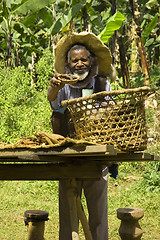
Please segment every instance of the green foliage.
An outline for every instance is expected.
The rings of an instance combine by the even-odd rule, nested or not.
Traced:
[[[156,26],[158,22],[158,15],[159,14],[155,15],[153,19],[152,19],[148,25],[143,31],[142,33],[142,37],[143,43],[145,43],[147,38],[150,34],[151,32]]]
[[[149,70],[150,74],[150,88],[153,89],[157,89],[158,91],[160,84],[160,65],[154,65],[152,69]],[[144,79],[145,77],[142,72],[136,72],[136,73],[131,75],[130,79],[131,87],[133,88],[140,87],[144,86]]]
[[[136,48],[138,45],[136,41],[136,47],[135,44],[133,48],[132,44],[137,40],[134,34],[135,34],[135,30],[133,29],[134,25],[133,16],[137,19],[139,27],[136,26],[137,30],[139,30],[139,34],[142,38],[144,43],[144,48],[146,52],[147,58],[147,62],[149,69],[155,64],[158,64],[159,60],[160,38],[159,39],[160,31],[159,24],[158,20],[160,12],[159,11],[159,4],[157,0],[146,0],[138,1],[133,4],[135,2],[131,1],[126,1],[121,0],[117,1],[117,9],[124,15],[126,19],[125,23],[121,29],[121,33],[124,40],[125,38],[125,49],[126,49],[128,53],[126,55],[127,59],[129,59],[132,53],[130,52],[130,48],[132,48],[132,51],[135,52],[137,51]],[[141,66],[141,60],[140,58],[139,63]]]
[[[143,177],[139,183],[139,187],[141,191],[149,191],[160,192],[160,162],[149,162],[146,166],[146,168],[144,172],[143,173]]]
[[[37,12],[41,9],[45,7],[50,4],[54,3],[56,1],[54,0],[30,0],[22,1],[22,0],[17,2],[20,3],[16,6],[13,12],[18,14],[22,14],[25,15],[29,13],[29,14]]]
[[[152,69],[150,71],[150,76],[151,80],[150,83],[150,87],[153,89],[158,89],[156,90],[160,89],[160,65],[154,65]]]
[[[121,12],[116,12],[113,16],[109,18],[106,24],[106,26],[99,35],[100,39],[105,43],[110,39],[108,38],[111,38],[114,33],[114,31],[119,29],[121,27],[122,23],[125,19],[123,15],[124,14],[119,13]]]
[[[47,49],[43,51],[43,56],[35,65],[35,70],[37,78],[36,86],[38,89],[39,90],[47,90],[49,83],[50,76],[53,76],[54,71],[53,64],[53,55],[49,49]]]
[[[158,65],[154,65],[152,70],[151,68],[150,73],[150,88],[156,90],[157,94],[151,98],[147,98],[146,109],[145,107],[146,118],[147,134],[151,141],[148,141],[148,146],[147,151],[151,153],[152,154],[160,156],[160,145],[159,124],[159,108],[160,100],[159,102],[158,92],[160,84],[159,73],[160,75],[160,66]],[[139,183],[139,189],[145,191],[160,191],[160,162],[150,162],[146,164],[143,174],[143,178],[142,179]],[[144,86],[144,78],[143,74],[138,72],[134,75],[132,75],[130,82],[132,87],[134,88]],[[156,104],[157,106],[153,105]]]
[[[60,32],[63,32],[66,26],[70,23],[73,18],[80,14],[81,14],[81,9],[85,7],[86,4],[90,2],[91,1],[82,0],[82,1],[75,2],[77,1],[72,1],[70,5],[69,3],[68,6],[64,5],[67,7],[62,10],[64,11],[58,12],[58,18],[54,25],[53,26],[52,33],[53,35]],[[62,1],[59,3],[62,4]]]
[[[37,66],[38,78],[37,85],[31,85],[31,76],[28,71],[26,71],[24,67],[19,67],[14,69],[6,68],[0,68],[0,79],[1,83],[0,88],[0,142],[14,142],[20,139],[21,136],[25,136],[30,135],[34,132],[40,130],[47,131],[51,132],[50,119],[51,111],[49,103],[47,99],[47,90],[49,83],[49,75],[52,71],[53,66],[52,64],[53,62],[51,53],[45,51],[43,57],[36,66]]]
[[[121,30],[123,37],[129,42],[129,33],[131,29],[130,27],[132,23],[133,15],[131,2],[121,0],[117,2],[117,11],[113,17],[112,11],[115,6],[108,1],[86,0],[80,1],[74,0],[70,1],[60,0],[57,1],[53,0],[41,0],[37,2],[36,0],[17,0],[9,1],[2,1],[0,8],[0,56],[4,61],[5,64],[13,67],[25,64],[26,68],[31,61],[31,55],[34,51],[38,57],[42,55],[43,50],[53,45],[55,33],[59,37],[71,31],[70,24],[73,20],[74,30],[78,32],[86,29],[85,20],[90,27],[92,32],[101,36],[103,42],[107,42],[109,38],[113,35],[114,31],[121,26],[122,16],[126,19]],[[140,23],[142,30],[142,37],[144,41],[149,60],[149,65],[153,63],[157,64],[159,55],[160,40],[159,35],[158,16],[159,18],[158,6],[159,6],[157,1],[145,1],[138,1],[138,6],[141,14],[140,19]],[[130,58],[128,50],[127,59]],[[126,46],[127,49],[130,45]]]
[[[123,81],[122,77],[117,80],[119,81],[113,81],[111,84],[111,89],[114,90],[123,90],[124,89],[123,85]]]
[[[132,88],[135,88],[144,86],[144,79],[145,77],[142,72],[135,72],[137,73],[133,74],[132,75],[130,78],[130,83]]]
[[[117,12],[108,25],[105,24],[111,15],[111,4],[105,1],[100,2],[91,0],[75,1],[63,1],[46,0],[34,1],[28,0],[24,1],[20,0],[18,1],[4,1],[0,7],[0,12],[2,16],[0,19],[1,28],[0,29],[0,40],[1,44],[0,47],[1,51],[0,55],[5,61],[6,65],[15,67],[21,64],[27,66],[31,61],[31,55],[34,51],[39,56],[41,56],[44,49],[51,46],[53,43],[53,35],[57,34],[60,36],[70,31],[70,24],[73,20],[75,23],[75,31],[87,30],[83,25],[86,17],[88,25],[89,23],[92,27],[92,31],[98,35],[104,28],[103,37],[107,34],[110,38],[114,32],[121,25],[119,21],[121,17],[119,12]],[[110,31],[109,36],[107,29],[111,30]],[[118,27],[114,25],[118,23]],[[107,26],[106,30],[105,26]]]
[[[153,61],[156,65],[159,61],[159,55],[160,41],[158,20],[159,18],[159,13],[154,12],[153,14],[152,11],[149,15],[149,13],[144,16],[144,18],[143,23],[144,23],[142,35],[142,41],[143,39],[145,49],[148,54],[148,63],[149,67]]]
[[[137,183],[137,191],[139,191],[143,193],[152,191],[156,192],[160,192],[160,162],[156,161],[158,162],[124,162],[120,164],[119,165],[119,175],[117,179],[116,180],[112,179],[110,180],[113,181],[114,181],[117,186],[121,180],[126,178],[126,176],[133,176],[139,175],[139,179]],[[133,174],[134,171],[134,175]]]
[[[52,38],[50,28],[53,24],[52,10],[46,7],[53,1],[49,0],[38,1],[31,1],[29,0],[25,1],[19,0],[21,1],[13,1],[11,5],[11,1],[3,2],[0,6],[0,13],[2,17],[0,19],[0,57],[4,59],[6,65],[15,67],[16,66],[23,65],[27,67],[29,62],[31,62],[31,56],[32,52],[36,52],[38,56],[41,56],[44,49],[51,45],[51,40]]]

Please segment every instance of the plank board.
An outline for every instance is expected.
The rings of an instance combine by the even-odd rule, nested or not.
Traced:
[[[25,159],[28,155],[28,159],[32,159],[36,160],[36,156],[56,156],[67,157],[86,156],[96,156],[103,155],[101,156],[110,155],[115,155],[117,154],[117,150],[115,150],[113,144],[112,146],[104,145],[90,145],[86,146],[82,146],[62,147],[54,147],[50,148],[34,149],[27,149],[29,148],[23,149],[24,148],[8,149],[0,150],[0,161],[2,162],[1,158],[2,159],[7,158],[18,158]]]
[[[64,164],[55,164],[51,163],[49,164],[0,164],[0,180],[52,180],[69,179],[73,178],[80,179],[99,179],[102,175],[102,169],[101,167],[96,165],[97,164],[87,164],[78,165]]]
[[[144,161],[160,161],[160,157],[152,155],[148,153],[141,152],[137,152],[135,153],[131,152],[129,153],[117,153],[117,155],[115,156],[110,156],[107,158],[111,161],[116,162],[114,161],[121,162],[129,162]]]
[[[11,149],[0,151],[0,162],[20,162],[18,163],[26,162],[30,163],[31,162],[71,162],[71,160],[73,164],[76,162],[89,162],[93,161],[102,162],[106,165],[112,162],[120,162],[143,161],[160,161],[160,159],[158,156],[150,155],[149,153],[137,152],[136,153],[118,152],[115,150],[113,145],[110,146],[106,145],[89,145],[87,146],[83,146],[61,147],[42,149]]]

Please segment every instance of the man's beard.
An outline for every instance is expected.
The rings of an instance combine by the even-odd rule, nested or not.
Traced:
[[[79,80],[77,81],[82,81],[88,76],[89,72],[88,70],[86,71],[82,74],[79,74],[75,72],[73,72],[73,75],[75,75],[79,77]]]

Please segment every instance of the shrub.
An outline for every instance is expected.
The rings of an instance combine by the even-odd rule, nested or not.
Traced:
[[[139,187],[141,190],[142,191],[153,191],[160,192],[160,162],[148,162],[150,163],[146,164],[146,168],[143,174],[143,178],[142,179],[139,183]]]
[[[53,54],[47,49],[43,51],[43,56],[35,65],[35,70],[37,78],[37,80],[36,85],[39,91],[42,90],[47,90],[49,82],[50,76],[54,75],[53,74]]]
[[[38,74],[38,78],[37,87],[31,85],[31,74],[23,67],[19,67],[14,69],[6,68],[0,68],[0,79],[1,83],[0,88],[0,142],[7,142],[9,143],[17,141],[21,136],[25,136],[30,135],[34,132],[38,130],[51,131],[50,120],[51,111],[49,103],[47,99],[47,90],[49,82],[49,74],[53,66],[53,60],[51,60],[51,55],[45,53],[40,62],[41,63],[37,63]],[[46,68],[46,71],[43,69]]]

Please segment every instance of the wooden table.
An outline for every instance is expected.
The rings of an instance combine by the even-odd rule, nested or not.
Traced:
[[[77,145],[69,147],[61,147],[39,148],[36,149],[32,148],[24,148],[8,149],[0,150],[0,180],[55,180],[66,179],[67,183],[70,187],[69,188],[69,202],[71,212],[72,238],[78,240],[78,225],[74,223],[76,223],[75,219],[77,219],[77,208],[78,212],[85,234],[87,240],[92,240],[92,238],[88,227],[86,218],[82,209],[80,200],[79,196],[75,196],[74,191],[76,187],[76,180],[96,179],[100,179],[102,176],[102,170],[104,166],[108,166],[112,163],[125,162],[150,161],[159,161],[160,158],[150,154],[141,152],[133,153],[118,152],[113,146],[102,145],[75,146]]]

